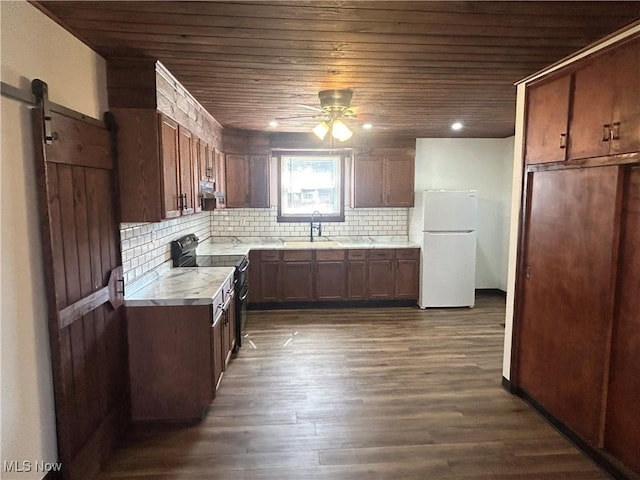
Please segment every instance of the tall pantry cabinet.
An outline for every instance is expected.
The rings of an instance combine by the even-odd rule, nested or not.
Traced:
[[[523,211],[519,250],[511,384],[543,411],[602,464],[621,478],[640,475],[640,283],[640,103],[640,31],[621,36],[619,41],[549,73],[545,73],[526,83]]]

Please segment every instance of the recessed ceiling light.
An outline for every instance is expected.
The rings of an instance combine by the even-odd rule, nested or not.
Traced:
[[[370,123],[366,123],[362,125],[362,128],[366,130],[368,130],[372,129],[373,125]]]
[[[458,131],[462,129],[463,128],[463,124],[460,122],[455,122],[451,124],[451,129],[455,131]]]
[[[273,120],[269,122],[269,127],[274,128],[278,126],[278,122],[274,120]]]

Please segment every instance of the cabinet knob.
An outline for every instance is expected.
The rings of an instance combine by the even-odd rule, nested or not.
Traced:
[[[561,133],[560,136],[560,148],[562,149],[566,148],[566,133]]]
[[[603,127],[602,141],[604,142],[608,142],[610,140],[611,134],[611,125],[609,124],[604,124]]]

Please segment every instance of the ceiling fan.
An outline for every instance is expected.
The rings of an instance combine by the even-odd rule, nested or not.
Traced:
[[[311,130],[321,141],[326,137],[327,133],[331,132],[331,136],[340,141],[346,141],[352,137],[353,131],[348,127],[344,121],[346,119],[355,119],[356,115],[351,106],[351,100],[353,95],[353,91],[349,89],[332,89],[319,92],[318,96],[320,100],[320,108],[307,105],[299,105],[302,107],[317,111],[317,114],[310,117],[315,118],[320,118],[323,120]],[[286,117],[289,118],[302,118],[307,116],[300,116],[298,117]]]

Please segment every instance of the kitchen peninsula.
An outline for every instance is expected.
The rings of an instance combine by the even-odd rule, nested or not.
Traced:
[[[199,268],[175,268],[152,275],[146,284],[126,296],[127,326],[129,345],[129,370],[131,394],[131,417],[134,422],[163,421],[196,421],[200,419],[214,398],[235,343],[235,322],[233,321],[234,297],[233,283],[234,267],[203,267]]]

